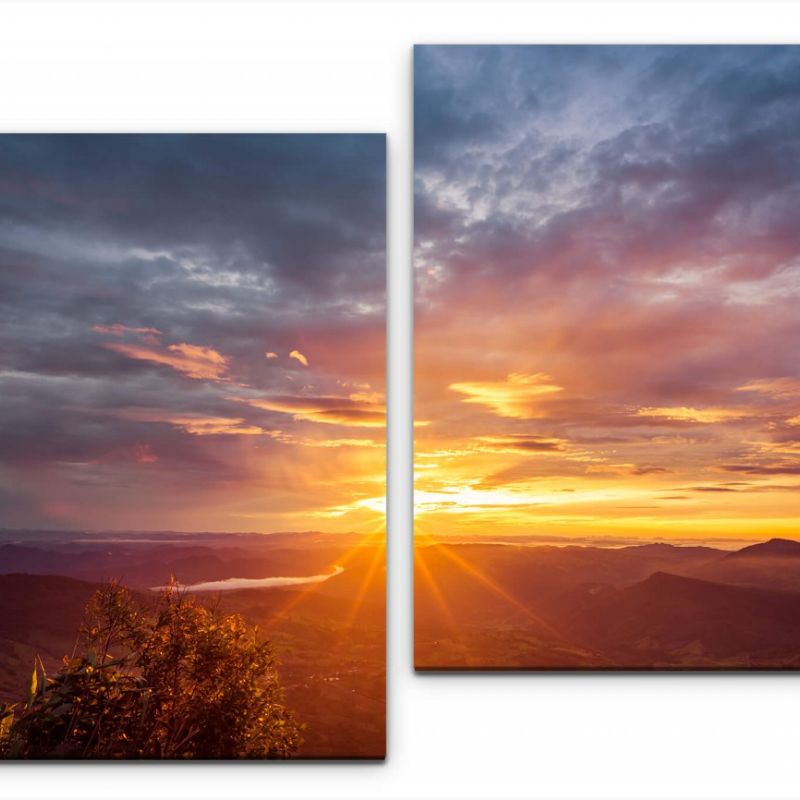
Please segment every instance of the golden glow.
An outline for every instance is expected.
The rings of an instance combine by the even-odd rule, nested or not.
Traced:
[[[714,423],[741,418],[746,414],[740,409],[717,408],[707,408],[701,409],[686,407],[669,407],[665,408],[651,407],[644,407],[637,410],[637,416],[652,417],[661,417],[671,420],[705,423]]]
[[[554,384],[550,376],[543,373],[532,374],[510,373],[505,381],[485,382],[461,382],[450,384],[450,389],[468,396],[462,402],[485,405],[500,416],[523,419],[531,419],[539,416],[535,404],[541,397],[562,391],[563,387]]]
[[[361,498],[345,504],[329,507],[316,512],[316,515],[322,517],[341,517],[350,513],[367,511],[384,518],[386,511],[386,498],[385,493],[377,496]],[[384,480],[383,475],[374,478],[374,483],[380,483]]]
[[[493,410],[497,423],[487,422],[484,415],[458,416],[460,426],[445,433],[435,426],[417,437],[415,475],[415,523],[439,540],[466,535],[621,538],[628,539],[745,538],[796,535],[795,505],[800,479],[796,464],[797,438],[774,436],[782,423],[787,431],[800,422],[800,413],[787,418],[783,402],[776,411],[775,422],[764,423],[770,409],[748,406],[642,406],[638,410],[625,406],[588,407],[565,383],[542,372],[526,376],[513,372],[507,381],[476,381],[448,383],[468,397],[460,403],[477,403]],[[576,432],[552,410],[533,407],[557,393],[567,413],[575,415]],[[788,392],[788,382],[772,381],[770,391]],[[460,404],[450,401],[454,416]],[[731,440],[739,450],[731,456]]]
[[[379,566],[385,562],[385,538],[382,528],[378,528],[371,531],[345,552],[339,555],[324,568],[321,573],[331,573],[338,567],[346,571],[353,561],[370,549],[375,548],[367,573],[357,592],[347,618],[348,626],[352,624],[370,584],[374,579]],[[291,611],[305,602],[319,590],[320,584],[309,583],[304,585],[299,591],[286,592],[289,600],[274,612],[265,625],[266,630],[284,618]]]
[[[330,336],[308,335],[315,362],[297,348],[290,351],[287,358],[305,368],[300,374],[275,350],[258,351],[270,365],[268,382],[261,382],[257,366],[248,357],[228,356],[211,347],[183,342],[167,343],[167,334],[158,329],[116,323],[91,327],[103,340],[97,345],[131,359],[170,367],[177,374],[153,373],[177,386],[184,380],[187,390],[174,392],[171,407],[125,406],[102,412],[126,423],[136,434],[135,441],[110,450],[90,464],[77,463],[64,468],[77,474],[80,486],[92,487],[96,478],[89,469],[113,464],[121,470],[136,468],[136,476],[143,480],[146,473],[155,484],[164,480],[168,463],[178,462],[188,477],[196,466],[206,479],[202,495],[194,491],[192,479],[181,480],[163,504],[141,504],[127,516],[128,524],[143,528],[156,527],[169,517],[171,527],[189,530],[323,530],[327,532],[368,533],[385,526],[385,395],[379,390],[383,379],[383,336],[361,337],[355,345],[331,348]],[[208,382],[204,388],[192,384],[199,379]],[[95,497],[96,514],[103,513]]]
[[[451,485],[436,491],[419,490],[415,492],[415,504],[419,514],[430,512],[462,514],[483,509],[513,509],[517,508],[530,509],[535,506],[562,506],[588,503],[621,501],[643,496],[642,492],[634,489],[614,488],[590,490],[558,494],[554,492],[536,491],[535,487],[499,488],[476,488],[471,485]]]

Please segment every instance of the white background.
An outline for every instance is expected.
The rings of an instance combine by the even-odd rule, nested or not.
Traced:
[[[800,34],[800,6],[793,3],[585,2],[340,2],[336,0],[280,2],[69,2],[0,2],[0,130],[15,131],[387,131],[389,136],[390,440],[390,500],[389,755],[386,764],[337,763],[141,765],[2,765],[0,796],[11,798],[251,798],[692,798],[800,797],[800,675],[473,675],[415,676],[411,669],[410,423],[411,49],[414,42],[796,42]]]

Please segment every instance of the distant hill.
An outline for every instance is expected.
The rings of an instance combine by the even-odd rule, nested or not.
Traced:
[[[562,620],[563,629],[585,646],[596,647],[624,666],[640,668],[659,666],[775,666],[800,665],[800,593],[726,585],[658,572],[639,584],[589,595]]]
[[[525,616],[503,593],[526,606],[545,612],[552,604],[559,606],[563,595],[584,584],[622,586],[641,581],[658,571],[676,572],[701,569],[725,557],[726,551],[705,547],[685,547],[656,543],[618,548],[575,546],[517,546],[490,544],[433,545],[416,549],[418,585],[422,591],[428,591],[425,573],[430,572],[446,585],[445,597],[452,611],[492,618],[496,606],[500,606],[504,615]],[[492,585],[502,588],[502,592],[491,589]]]
[[[800,543],[777,539],[734,552],[713,548],[655,543],[622,547],[540,546],[471,543],[417,547],[415,582],[416,662],[420,667],[565,668],[596,667],[661,668],[800,668]]]
[[[761,557],[800,558],[800,542],[793,540],[778,538],[773,538],[765,542],[754,544],[733,552],[726,557],[729,559],[735,559]]]
[[[143,589],[165,584],[172,575],[185,584],[230,578],[299,577],[327,572],[342,555],[352,549],[352,541],[346,537],[315,540],[307,547],[302,545],[310,538],[302,534],[293,534],[297,540],[285,536],[244,538],[232,535],[230,545],[223,540],[213,545],[183,541],[176,543],[133,543],[126,541],[69,542],[50,547],[40,542],[35,546],[16,544],[0,544],[0,574],[23,573],[46,575],[61,575],[88,581],[102,582],[114,578],[131,587]]]
[[[615,664],[590,641],[578,641],[571,630],[562,627],[565,611],[606,588],[630,586],[660,570],[691,569],[722,559],[726,552],[704,547],[678,547],[666,544],[652,544],[619,548],[535,546],[468,543],[456,545],[440,544],[417,548],[415,578],[415,663],[419,668],[454,667],[574,669],[596,666],[608,667]]]
[[[749,546],[727,554],[725,558],[679,571],[685,575],[721,583],[800,592],[800,542],[783,539],[772,539],[766,542]]]

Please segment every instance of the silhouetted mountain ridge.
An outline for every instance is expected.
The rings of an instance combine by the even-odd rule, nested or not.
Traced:
[[[726,558],[731,559],[757,557],[781,557],[800,558],[800,541],[781,538],[772,538],[767,541],[744,547],[729,554]]]

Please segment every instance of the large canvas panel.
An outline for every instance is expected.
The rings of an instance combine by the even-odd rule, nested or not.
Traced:
[[[416,666],[421,669],[796,669],[800,664],[800,334],[798,311],[800,295],[800,49],[788,46],[423,46],[415,48],[415,146]]]
[[[0,141],[0,652],[0,753],[7,758],[383,758],[385,745],[385,456],[385,136],[348,135],[2,135]]]

